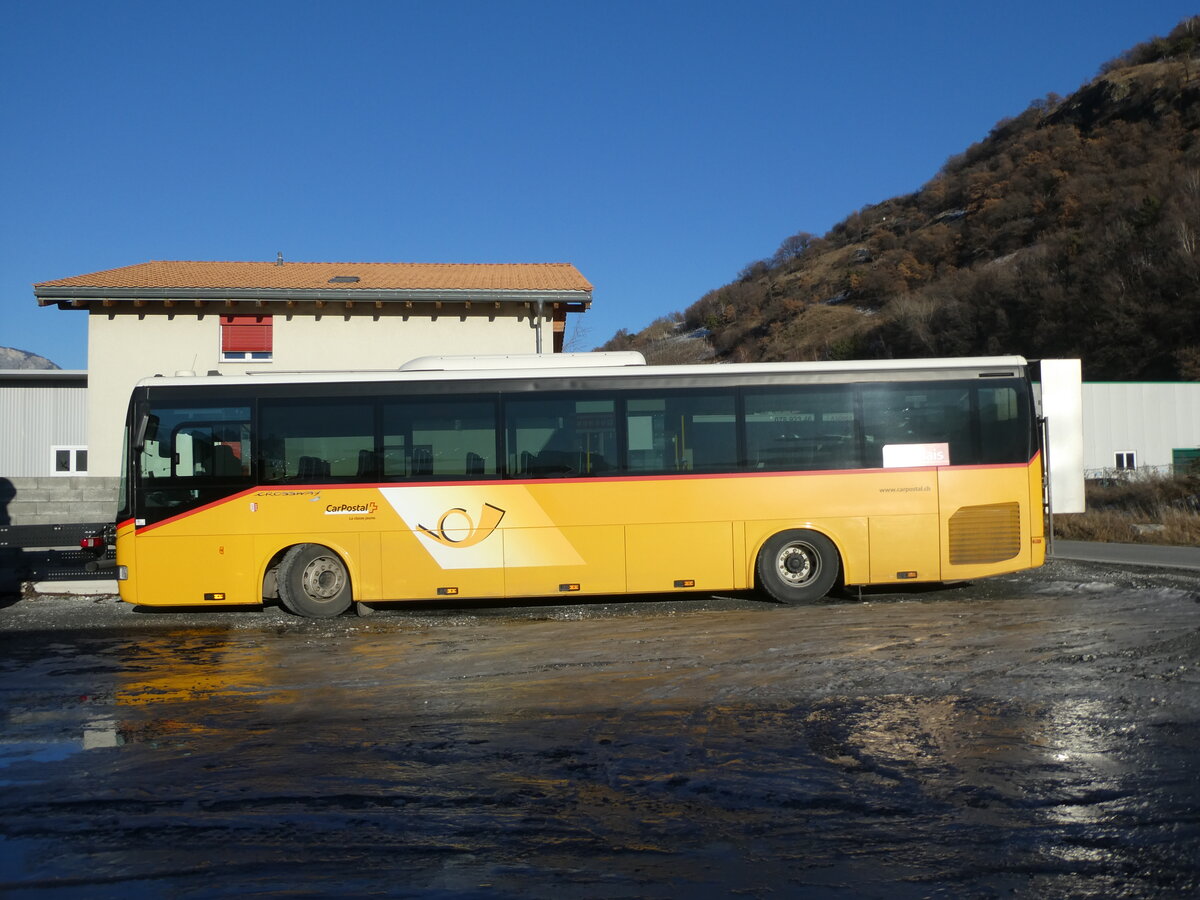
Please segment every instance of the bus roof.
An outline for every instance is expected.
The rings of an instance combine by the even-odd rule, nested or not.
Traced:
[[[416,358],[401,365],[398,371],[491,371],[535,368],[539,370],[570,368],[587,368],[629,366],[646,366],[646,360],[641,353],[633,351],[615,352],[536,354],[429,356]]]
[[[259,384],[315,384],[373,382],[468,381],[512,379],[521,375],[570,378],[591,377],[619,379],[628,376],[764,375],[777,374],[817,375],[852,375],[856,373],[894,373],[956,369],[969,370],[998,370],[996,374],[1016,374],[1027,366],[1026,358],[1014,356],[803,362],[786,362],[649,366],[638,352],[486,356],[422,357],[410,361],[397,369],[341,371],[268,372],[239,375],[176,373],[172,376],[158,375],[141,379],[137,385],[147,387]]]

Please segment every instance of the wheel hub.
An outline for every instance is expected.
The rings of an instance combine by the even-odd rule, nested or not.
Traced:
[[[339,564],[328,557],[321,557],[310,562],[304,571],[302,578],[303,589],[308,596],[316,600],[328,600],[337,596],[343,589],[345,583],[343,574]]]
[[[810,552],[809,548],[799,545],[789,545],[782,550],[777,559],[777,570],[781,578],[788,583],[794,585],[804,584],[812,579],[815,575],[814,555]]]

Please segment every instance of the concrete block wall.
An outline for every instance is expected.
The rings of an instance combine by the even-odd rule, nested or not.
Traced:
[[[114,521],[120,479],[87,476],[49,477],[0,477],[0,524],[17,525],[35,525]]]

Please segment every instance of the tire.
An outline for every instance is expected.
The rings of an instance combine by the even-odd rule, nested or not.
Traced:
[[[352,601],[351,583],[345,564],[335,552],[324,546],[310,543],[297,545],[289,549],[280,563],[278,573],[278,586],[281,601],[286,608],[300,616],[316,618],[330,618],[345,613]]]
[[[760,550],[756,563],[756,570],[759,586],[774,599],[783,603],[810,603],[825,597],[837,584],[840,571],[840,557],[834,544],[824,535],[811,530],[797,529],[779,533],[770,538]]]

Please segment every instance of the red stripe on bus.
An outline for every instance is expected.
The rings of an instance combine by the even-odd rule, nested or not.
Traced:
[[[181,520],[246,496],[260,492],[264,488],[254,487],[227,496],[200,506],[150,524],[142,526],[137,530],[141,534]]]

